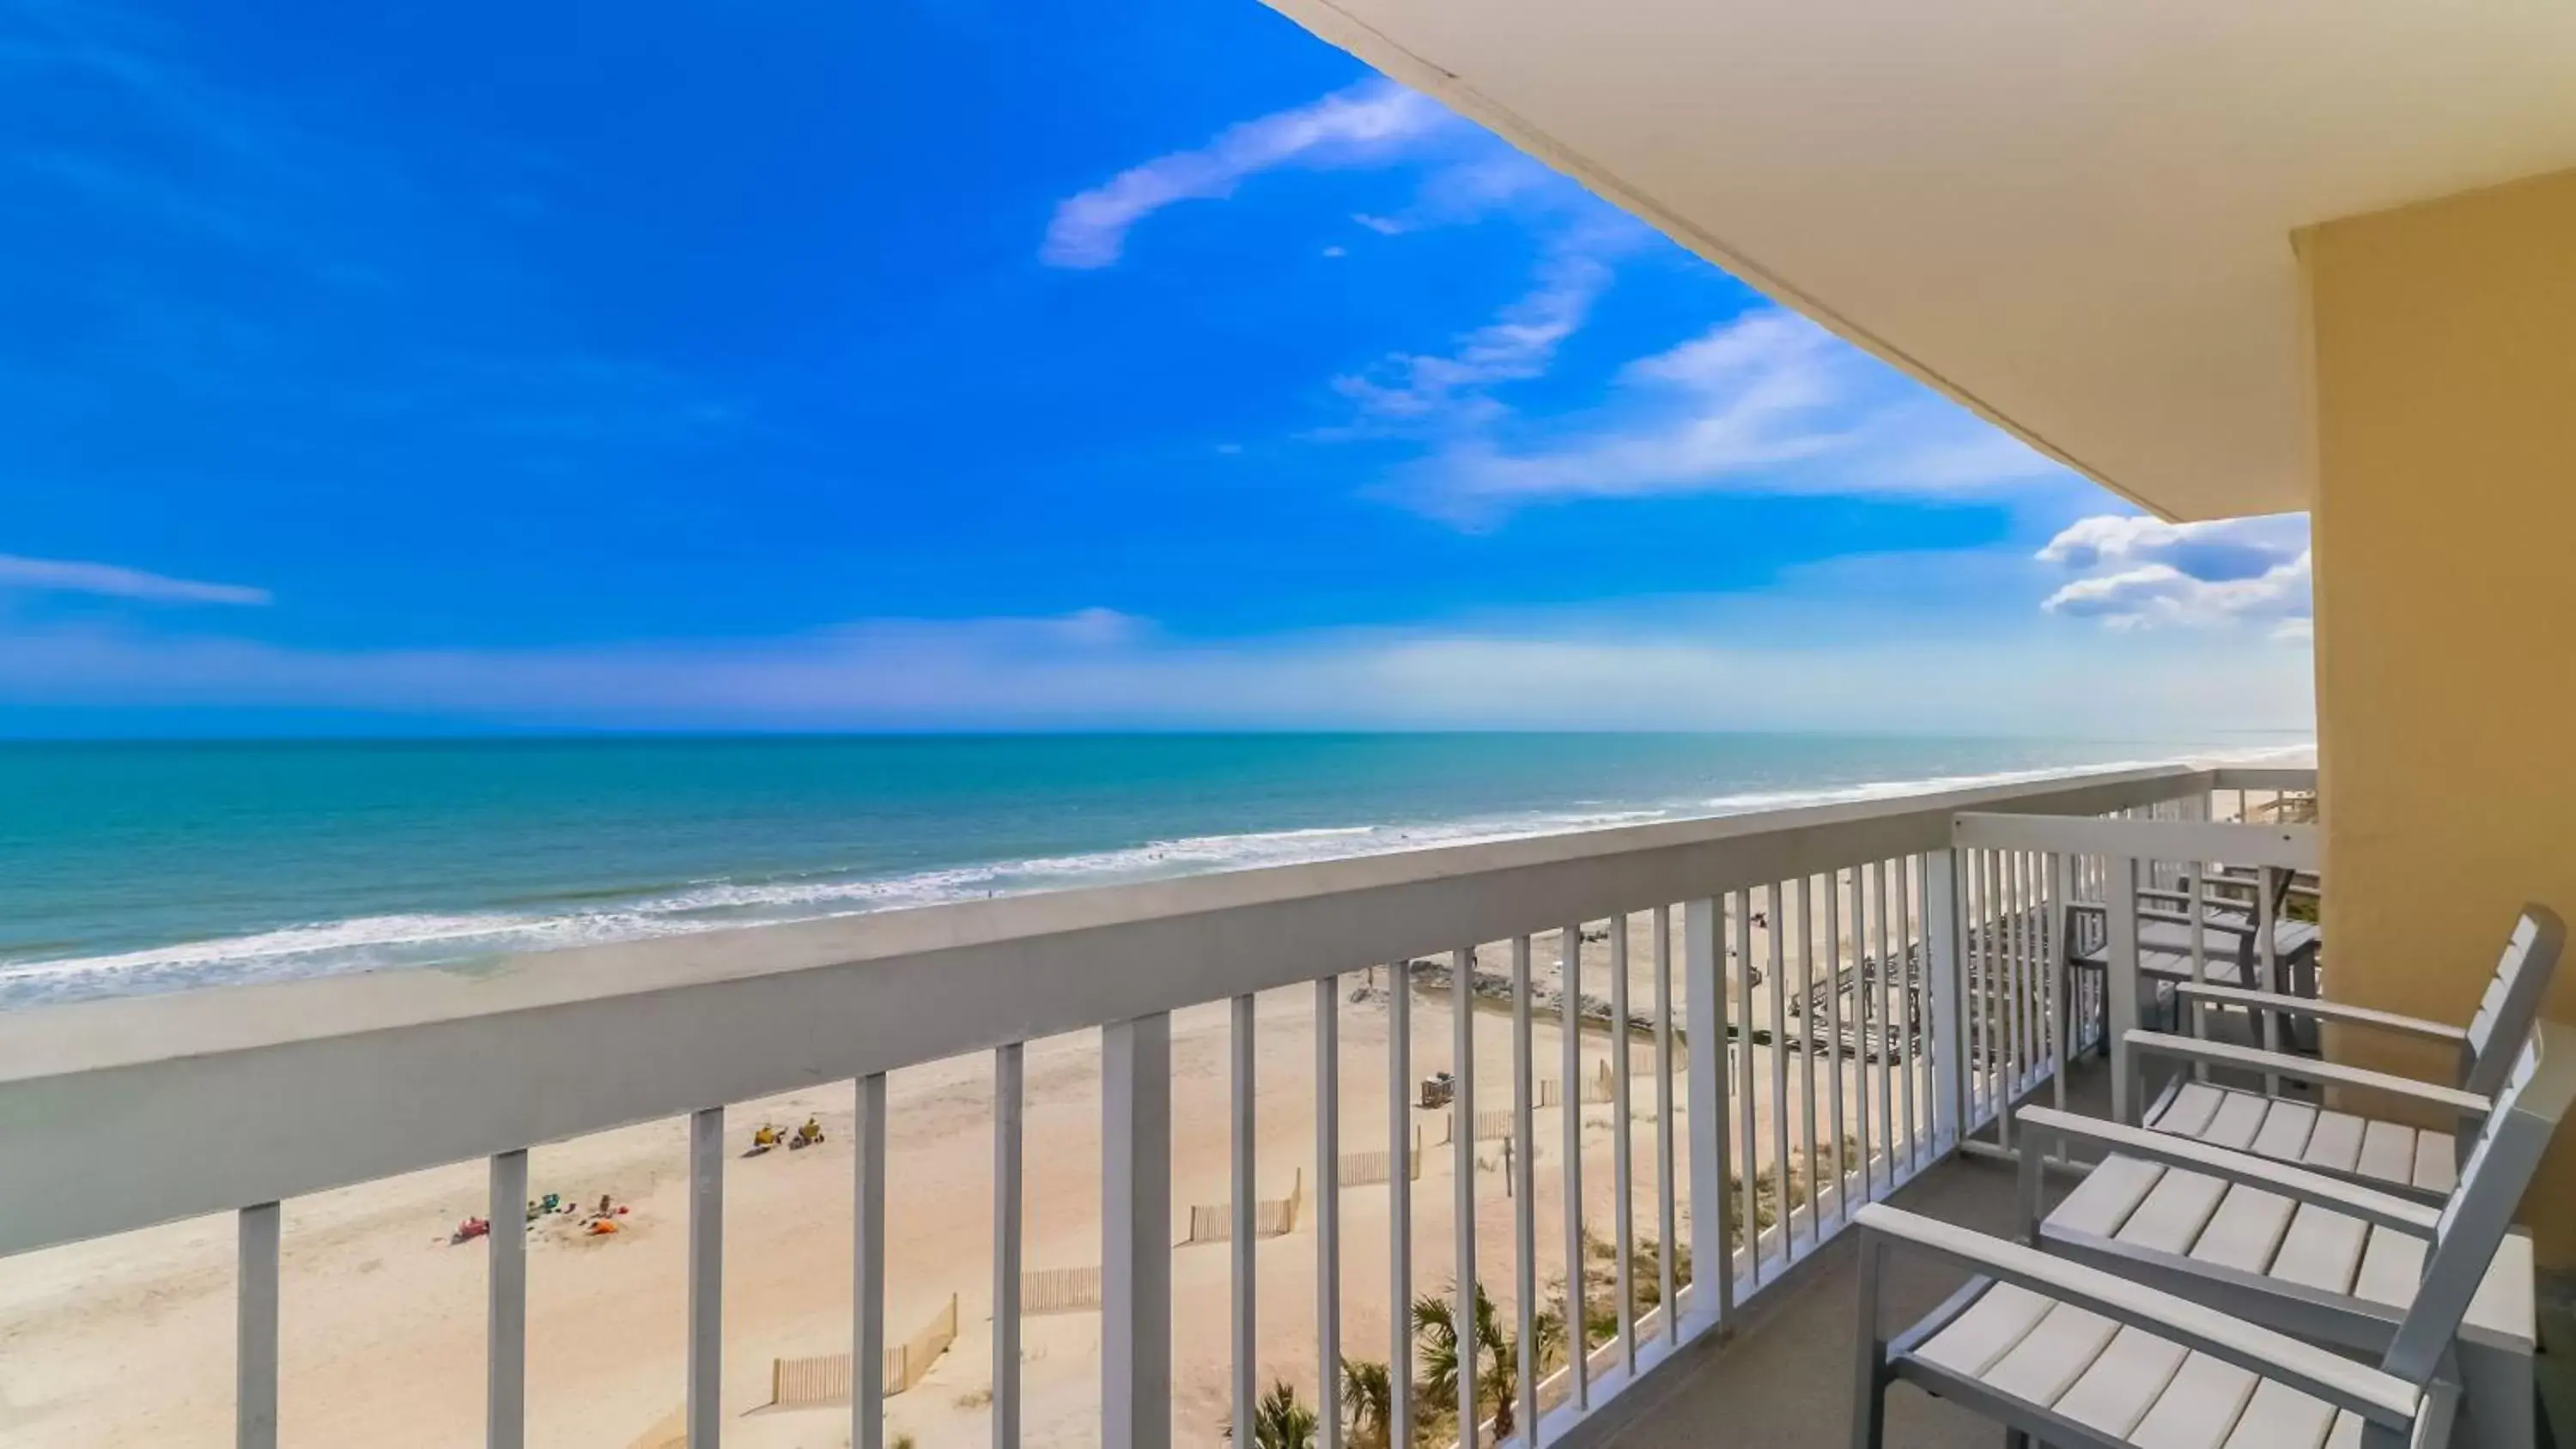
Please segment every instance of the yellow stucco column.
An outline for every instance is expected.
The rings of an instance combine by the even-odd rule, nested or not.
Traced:
[[[2314,227],[2298,236],[2312,325],[2318,483],[2314,512],[2319,736],[2325,828],[2327,962],[2333,996],[2444,1020],[2467,1020],[2521,902],[2539,899],[2576,922],[2576,171]],[[2563,1133],[2525,1212],[2549,1264],[2576,1266],[2576,1127]],[[2441,1074],[2450,1064],[2348,1031],[2332,1043],[2339,1058]],[[2576,1023],[2576,959],[2562,964],[2544,1014]]]

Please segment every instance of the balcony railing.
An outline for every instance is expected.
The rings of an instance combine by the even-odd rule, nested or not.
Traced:
[[[745,1402],[726,1402],[726,1106],[829,1083],[855,1083],[851,1303],[846,1366],[784,1359],[758,1377],[806,1399],[847,1396],[851,1445],[883,1445],[887,1397],[920,1377],[918,1324],[886,1321],[890,1073],[990,1053],[993,1093],[990,1423],[995,1444],[1022,1438],[1027,1043],[1096,1031],[1100,1089],[1098,1259],[1046,1288],[1048,1306],[1098,1312],[1100,1443],[1159,1447],[1176,1434],[1175,1255],[1221,1236],[1230,1262],[1219,1334],[1190,1329],[1187,1380],[1221,1343],[1226,1370],[1197,1398],[1247,1423],[1275,1360],[1305,1365],[1323,1446],[1343,1443],[1342,1361],[1385,1356],[1389,1443],[1581,1442],[1614,1424],[1621,1394],[1721,1327],[1875,1200],[2000,1123],[2002,1105],[2056,1079],[2067,1048],[2092,1043],[2096,1013],[2059,998],[2073,903],[2101,901],[2116,933],[2135,860],[1958,822],[1997,814],[2238,820],[2283,790],[2313,791],[2313,771],[2170,766],[1708,820],[1602,830],[522,956],[497,963],[84,1004],[0,1017],[0,1258],[220,1212],[238,1217],[236,1443],[276,1443],[279,1395],[281,1203],[421,1169],[488,1158],[490,1212],[485,1442],[502,1449],[525,1442],[529,1287],[523,1216],[531,1147],[664,1118],[688,1120],[685,1367],[670,1386],[687,1444],[714,1446]],[[1287,988],[1312,994],[1312,1157],[1283,1213],[1257,1179],[1256,998]],[[1229,1004],[1224,1214],[1176,1211],[1174,1013]],[[1432,1294],[1468,1324],[1484,1292],[1507,1322],[1505,1360],[1437,1404],[1415,1390],[1413,1302]],[[1287,1351],[1258,1335],[1269,1236],[1309,1236],[1314,1339]],[[1384,1019],[1383,1102],[1346,1102],[1343,1024],[1354,987]],[[1360,1291],[1345,1270],[1345,1194],[1385,1193],[1384,1278]],[[1415,1011],[1446,1015],[1447,1051],[1416,1038]],[[963,1324],[950,1297],[945,1334],[977,1333],[971,1280]],[[1448,1102],[1418,1090],[1430,1065],[1453,1073]],[[1479,1053],[1488,1032],[1508,1038],[1507,1070]],[[1508,1112],[1497,1158],[1478,1118]],[[1220,1428],[1200,1414],[1177,1432],[1203,1443]],[[618,1442],[636,1426],[604,1425],[585,1442]]]

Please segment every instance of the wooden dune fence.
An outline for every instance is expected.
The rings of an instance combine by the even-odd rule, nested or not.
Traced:
[[[1340,1163],[1339,1181],[1345,1187],[1381,1184],[1391,1181],[1394,1155],[1390,1150],[1381,1149],[1343,1155]],[[1408,1175],[1411,1180],[1420,1180],[1422,1164],[1421,1127],[1417,1122],[1413,1129],[1413,1139],[1408,1155]]]
[[[1507,1105],[1478,1111],[1475,1118],[1475,1140],[1486,1141],[1511,1137],[1514,1129],[1514,1109]],[[1608,1060],[1596,1062],[1596,1070],[1582,1079],[1580,1103],[1584,1105],[1608,1104],[1614,1102],[1613,1067]],[[1562,1100],[1559,1081],[1553,1077],[1536,1080],[1536,1109],[1556,1108]],[[1441,1143],[1455,1141],[1455,1115],[1453,1111],[1448,1116]]]
[[[1581,1099],[1582,1104],[1609,1104],[1615,1100],[1614,1087],[1614,1070],[1611,1063],[1606,1058],[1597,1063],[1597,1071],[1584,1081]],[[1645,1070],[1651,1072],[1651,1061]]]
[[[1302,1210],[1303,1196],[1303,1174],[1300,1168],[1288,1197],[1256,1201],[1254,1215],[1255,1236],[1265,1238],[1286,1235],[1294,1230]],[[1185,1244],[1205,1244],[1231,1241],[1232,1211],[1230,1204],[1192,1205],[1188,1237],[1183,1240]]]
[[[1034,1270],[1022,1274],[1021,1310],[1024,1317],[1099,1311],[1103,1297],[1102,1267],[1094,1266]]]
[[[772,1408],[789,1409],[848,1404],[853,1392],[852,1355],[846,1353],[774,1360]],[[900,1394],[917,1384],[958,1335],[958,1297],[952,1293],[944,1306],[911,1338],[884,1351],[884,1393],[889,1396]]]

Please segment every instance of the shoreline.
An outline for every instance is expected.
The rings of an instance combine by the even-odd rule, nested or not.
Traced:
[[[520,951],[637,941],[752,925],[782,924],[983,899],[1585,831],[1622,825],[1720,819],[1767,810],[1857,802],[2171,762],[2115,760],[1796,788],[1726,792],[1392,822],[1361,821],[1143,840],[1066,853],[943,864],[900,873],[814,869],[556,892],[552,897],[518,895],[474,907],[431,904],[64,956],[0,960],[0,1013],[123,995],[151,994],[238,982],[469,965]],[[2311,753],[2310,746],[2211,751],[2176,758],[2251,760]],[[527,909],[546,900],[589,902],[578,910]]]

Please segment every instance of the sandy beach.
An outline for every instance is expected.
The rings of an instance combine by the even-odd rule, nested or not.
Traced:
[[[484,1210],[485,1168],[477,1161],[301,1199],[285,1207],[281,1441],[293,1445],[435,1446],[481,1440],[486,1244],[448,1241],[458,1222]],[[0,1261],[0,1438],[14,1446],[225,1445],[231,1438],[233,1222],[227,1215]],[[672,1120],[540,1147],[531,1152],[531,1188],[593,1206],[603,1193],[629,1208],[615,1236],[584,1237],[574,1216],[550,1219],[530,1236],[528,1439],[546,1447],[676,1443],[683,1357],[686,1123]],[[757,1125],[819,1119],[829,1139],[819,1148],[728,1159],[725,1404],[728,1442],[756,1449],[827,1449],[847,1443],[846,1408],[770,1409],[773,1360],[843,1352],[850,1341],[852,1091],[842,1085],[731,1107],[728,1151],[740,1153]],[[900,1342],[958,1297],[958,1339],[921,1382],[886,1401],[889,1426],[926,1449],[990,1442],[991,1061],[973,1057],[903,1071],[890,1080],[887,1334]],[[1262,1372],[1315,1397],[1314,989],[1298,986],[1261,997],[1256,1064],[1261,1195],[1284,1197],[1302,1170],[1311,1204],[1294,1231],[1259,1245]],[[1028,1044],[1025,1266],[1031,1271],[1099,1263],[1099,1068],[1096,1033]],[[1219,1002],[1175,1013],[1173,1174],[1175,1235],[1186,1233],[1190,1206],[1227,1201],[1228,1009]],[[1227,1412],[1229,1253],[1219,1244],[1174,1250],[1175,1431],[1181,1443],[1219,1443]],[[1031,1316],[1024,1322],[1024,1441],[1088,1445],[1098,1437],[1098,1313]],[[1342,1351],[1355,1359],[1388,1356],[1388,1187],[1342,1191]],[[1355,974],[1340,981],[1342,1151],[1387,1145],[1387,1002]],[[1413,1196],[1414,1293],[1443,1291],[1454,1267],[1453,1178],[1445,1111],[1419,1111],[1425,1159]],[[1480,1275],[1507,1310],[1514,1301],[1513,1217],[1499,1140],[1477,1144]],[[1554,1108],[1538,1113],[1535,1210],[1542,1299],[1557,1298],[1564,1271],[1562,1117]],[[1656,1235],[1651,1042],[1637,1037],[1633,1127],[1638,1239]],[[1585,1222],[1609,1237],[1615,1124],[1609,1104],[1582,1104]],[[1478,1106],[1489,1111],[1512,1102],[1510,1016],[1496,1006],[1476,1021]],[[1416,1076],[1452,1068],[1448,993],[1417,990],[1412,1014]],[[1631,1011],[1653,1005],[1647,916],[1631,917]],[[1561,1039],[1545,1012],[1533,1032],[1534,1076],[1559,1076]],[[1793,1155],[1802,1149],[1805,1055],[1788,1053]],[[1607,997],[1609,945],[1596,939],[1584,948],[1585,993]],[[1752,1047],[1755,1118],[1770,1121],[1770,1050]],[[1614,1051],[1607,1029],[1582,1034],[1586,1078]],[[1536,941],[1538,989],[1554,987],[1554,935]],[[1769,1026],[1768,986],[1753,991],[1752,1024]],[[1507,970],[1508,947],[1486,946],[1481,971]],[[1687,1188],[1687,1135],[1677,1122],[1677,1172]],[[1755,930],[1752,959],[1767,963],[1767,933]],[[1753,1160],[1772,1160],[1767,1127]]]

